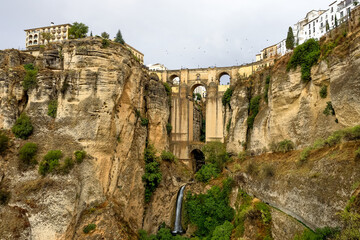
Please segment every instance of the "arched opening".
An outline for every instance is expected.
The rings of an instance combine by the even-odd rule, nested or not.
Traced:
[[[201,169],[201,168],[205,163],[205,157],[202,151],[198,149],[194,149],[191,153],[190,155],[192,160],[193,160],[193,164],[194,172],[196,172]]]
[[[197,85],[193,86],[192,91],[193,107],[193,141],[196,142],[205,142],[206,138],[205,134],[207,133],[205,132],[206,126],[206,90],[205,86],[198,84],[200,85]]]
[[[169,79],[170,79],[171,83],[174,85],[179,85],[180,83],[180,77],[176,75],[171,75]]]
[[[219,77],[220,85],[230,85],[230,79],[231,79],[229,74],[225,72],[224,72],[220,74]]]

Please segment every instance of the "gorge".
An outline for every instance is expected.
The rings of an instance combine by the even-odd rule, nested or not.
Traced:
[[[296,49],[278,60],[271,67],[261,67],[255,72],[246,76],[233,72],[229,87],[221,87],[216,82],[218,77],[215,73],[213,82],[201,82],[207,89],[207,96],[204,100],[206,120],[205,143],[193,138],[195,129],[188,124],[194,113],[193,85],[189,87],[185,79],[178,85],[172,85],[171,77],[147,71],[122,44],[112,42],[105,47],[100,38],[92,37],[47,45],[36,58],[26,53],[13,49],[0,51],[0,119],[1,139],[8,139],[0,157],[0,239],[147,239],[160,233],[172,238],[187,238],[236,239],[290,239],[320,228],[340,228],[342,236],[348,236],[346,231],[360,222],[347,222],[345,214],[360,214],[360,126],[360,12],[356,11],[349,22],[334,30],[319,42],[318,60],[311,68],[311,80],[302,81],[303,65],[287,69],[288,64],[296,53]],[[21,135],[26,131],[15,131],[13,126],[20,124],[19,118],[31,122],[32,127],[29,135]],[[34,155],[22,157],[26,143],[35,143]],[[184,195],[183,209],[176,212],[177,196]],[[185,231],[182,236],[172,236],[170,230],[177,232]],[[216,106],[216,111],[209,110],[211,106]]]

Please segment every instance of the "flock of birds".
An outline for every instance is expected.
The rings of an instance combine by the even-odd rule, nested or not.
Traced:
[[[198,46],[199,47],[195,48],[196,52],[192,51],[195,49],[187,47],[183,47],[182,52],[183,53],[170,52],[166,49],[163,50],[165,57],[173,57],[171,58],[178,57],[189,56],[190,50],[191,52],[191,57],[187,59],[191,59],[193,61],[196,59],[201,60],[199,59],[206,55],[211,51],[209,51],[205,48]],[[254,49],[254,46],[247,48],[247,52],[244,52],[242,46],[240,49],[236,49],[230,50],[230,41],[227,37],[225,40],[228,46],[226,46],[227,50],[224,52],[228,55],[235,50],[238,54],[238,56],[245,56],[245,53],[246,54],[252,58],[255,57],[256,53]],[[249,45],[249,41],[247,37],[243,40],[244,42],[243,46],[245,46]],[[233,58],[233,62],[236,62],[236,65],[239,65],[239,60],[235,58],[234,60]],[[270,40],[266,39],[267,43]],[[200,65],[198,65],[199,69]]]

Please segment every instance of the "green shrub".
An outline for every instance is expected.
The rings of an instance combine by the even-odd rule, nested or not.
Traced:
[[[315,149],[316,149],[324,147],[325,143],[325,141],[321,139],[318,139],[314,142],[313,147]]]
[[[189,238],[183,237],[179,235],[177,235],[173,236],[171,232],[170,228],[169,228],[165,226],[160,226],[160,228],[157,233],[156,235],[150,234],[152,235],[148,235],[148,234],[145,230],[141,229],[138,231],[139,235],[139,240],[189,240]]]
[[[83,23],[74,22],[71,27],[68,31],[68,35],[69,39],[72,39],[85,38],[88,32],[88,26],[87,26]]]
[[[145,192],[145,203],[149,202],[153,193],[156,189],[160,183],[162,178],[162,174],[160,168],[160,162],[159,164],[158,159],[156,156],[156,152],[154,148],[150,143],[145,149],[144,152],[145,169],[145,173],[142,177],[142,181],[144,182]]]
[[[148,126],[149,120],[147,118],[141,117],[141,125],[144,126]]]
[[[22,113],[17,119],[14,126],[12,127],[12,131],[17,138],[26,139],[32,134],[33,130],[33,126],[32,126],[30,118],[24,113]]]
[[[285,140],[282,141],[278,143],[278,151],[285,153],[290,151],[294,149],[294,143],[290,140],[285,139]]]
[[[25,67],[26,72],[25,76],[22,82],[23,89],[26,91],[35,87],[36,87],[37,83],[37,76],[38,70],[31,64],[27,64],[23,66]]]
[[[204,194],[193,194],[189,191],[187,194],[185,204],[185,211],[190,222],[191,223],[197,226],[197,230],[194,234],[199,237],[211,236],[213,233],[216,227],[222,225],[227,221],[231,222],[234,216],[234,211],[229,205],[229,195],[231,191],[232,187],[232,179],[228,179],[223,182],[222,190],[219,186],[214,186]]]
[[[235,229],[234,234],[236,239],[241,239],[245,231],[245,223],[246,219],[258,219],[262,221],[259,223],[259,227],[264,230],[262,234],[256,239],[272,239],[271,234],[271,221],[272,221],[270,209],[268,205],[264,203],[260,202],[256,202],[255,204],[252,204],[252,197],[245,192],[240,188],[237,198],[236,214],[234,222]]]
[[[48,113],[47,111],[48,116],[53,117],[51,118],[55,118],[56,117],[58,104],[57,100],[51,100],[48,105]]]
[[[49,173],[53,172],[59,165],[59,161],[62,157],[62,152],[59,150],[51,150],[44,156],[43,161],[40,162],[39,167],[39,173],[44,176]]]
[[[284,139],[286,140],[281,141],[277,143],[272,142],[269,147],[272,152],[280,152],[285,153],[290,151],[294,149],[294,143],[290,140]]]
[[[300,154],[300,162],[302,163],[306,162],[309,156],[311,151],[313,148],[314,147],[306,147]]]
[[[258,167],[254,162],[250,162],[247,166],[246,169],[246,173],[251,174],[249,175],[257,174],[258,172]]]
[[[321,98],[326,98],[327,96],[327,86],[323,86],[320,90],[319,93]]]
[[[0,205],[5,205],[9,202],[10,198],[11,195],[9,194],[11,193],[2,189],[0,189]]]
[[[90,232],[91,231],[95,230],[96,228],[96,224],[89,224],[83,228],[83,232],[86,234]]]
[[[330,146],[334,146],[339,143],[340,143],[344,135],[343,131],[337,131],[335,132],[325,140],[324,144],[328,146],[332,147]]]
[[[247,124],[250,129],[254,128],[253,127],[254,122],[255,118],[257,115],[259,111],[259,107],[261,98],[261,96],[255,96],[257,97],[253,97],[250,101],[249,110],[249,116],[247,120]]]
[[[239,151],[238,157],[241,162],[246,160],[247,154],[245,151],[241,151],[240,153]]]
[[[22,162],[29,165],[30,164],[35,164],[36,162],[35,157],[37,153],[38,149],[38,147],[36,143],[28,142],[29,143],[25,143],[21,149],[19,151],[19,157]]]
[[[209,142],[202,147],[202,151],[204,154],[206,163],[211,163],[221,170],[223,169],[223,165],[229,160],[229,157],[226,151],[226,148],[224,144],[220,142]]]
[[[33,64],[31,63],[27,64],[26,65],[25,63],[24,68],[26,71],[31,70],[35,70],[35,68]]]
[[[326,114],[324,115],[329,116],[331,113],[331,115],[335,115],[335,111],[332,105],[331,101],[327,102],[327,105],[323,112],[323,114]]]
[[[195,177],[198,181],[203,182],[207,182],[213,178],[217,178],[218,177],[220,173],[220,169],[216,166],[215,165],[210,163],[211,164],[206,164],[202,166],[200,170],[195,174]]]
[[[168,96],[171,96],[172,90],[171,86],[166,82],[163,82],[164,87]]]
[[[172,125],[169,123],[168,122],[166,126],[167,134],[170,134],[172,130],[173,126],[172,128]]]
[[[263,172],[265,177],[273,177],[275,174],[275,170],[273,166],[271,165],[265,164],[267,165],[263,166]]]
[[[229,105],[230,107],[230,101],[233,93],[233,89],[232,88],[228,88],[225,92],[222,98],[222,102],[224,107],[226,107],[226,105]]]
[[[110,41],[107,39],[103,38],[102,41],[102,48],[106,48],[110,46]]]
[[[320,56],[320,47],[319,42],[313,39],[309,39],[304,43],[300,45],[295,48],[289,62],[288,61],[287,68],[288,70],[292,69],[296,69],[296,68],[299,64],[301,67],[301,79],[305,82],[307,82],[311,80],[311,70],[312,66],[316,64]]]
[[[300,235],[296,235],[294,239],[295,240],[321,240],[332,239],[332,237],[336,236],[339,231],[337,228],[334,228],[327,227],[320,229],[316,229],[316,231],[314,233],[313,231],[309,229],[305,229],[303,233]]]
[[[68,157],[66,159],[65,157],[64,163],[60,168],[60,172],[64,174],[69,174],[70,172],[73,168],[75,164],[72,158]]]
[[[135,113],[136,118],[139,118],[141,115],[140,111],[137,109],[136,108]]]
[[[227,133],[228,132],[230,131],[231,123],[231,118],[230,118],[226,126]]]
[[[330,56],[332,52],[335,48],[337,46],[337,42],[335,41],[336,42],[332,41],[330,41],[321,45],[321,57],[322,59],[326,59]]]
[[[217,226],[214,231],[212,236],[211,240],[230,240],[231,234],[234,227],[229,221],[225,221],[224,224]]]
[[[358,148],[355,152],[355,159],[356,161],[360,161],[360,148]]]
[[[344,139],[348,141],[355,140],[359,140],[360,138],[360,125],[358,125],[351,128],[348,128],[343,131],[344,133]]]
[[[164,151],[166,150],[162,151],[161,155],[161,159],[165,161],[173,162],[175,161],[175,157],[173,153],[169,151]]]
[[[82,150],[79,150],[74,152],[76,162],[78,163],[82,163],[84,159],[86,156],[86,152]]]
[[[9,142],[9,138],[2,132],[0,130],[0,155],[5,152],[5,151],[8,147]]]

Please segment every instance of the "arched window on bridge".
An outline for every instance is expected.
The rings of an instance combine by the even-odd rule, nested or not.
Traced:
[[[171,81],[173,85],[179,85],[180,84],[180,80],[179,76],[175,75],[171,75],[173,76],[170,76],[170,81]]]
[[[220,79],[219,77],[220,83],[220,85],[230,85],[230,75],[228,73],[224,72],[225,73],[220,74]]]
[[[193,97],[193,125],[192,123],[193,129],[193,141],[196,142],[205,142],[205,135],[206,121],[205,123],[206,117],[206,100],[205,102],[206,94],[206,90],[205,86],[201,85],[195,85],[192,89],[194,90],[192,91]]]

